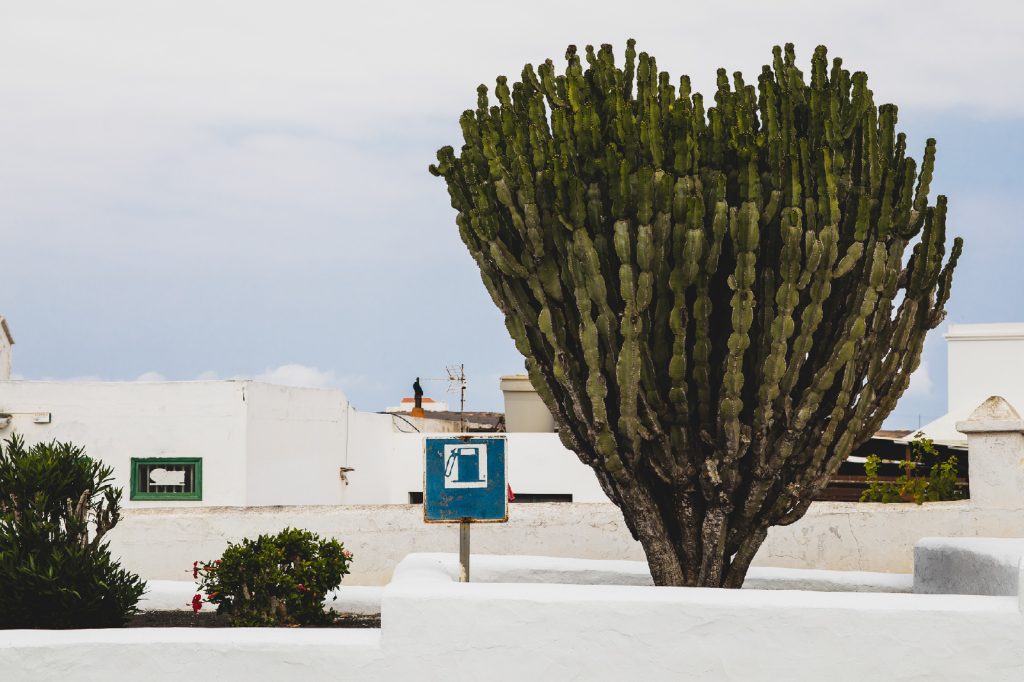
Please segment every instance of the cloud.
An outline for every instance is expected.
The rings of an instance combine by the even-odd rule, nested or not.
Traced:
[[[173,379],[193,377],[200,366],[217,368],[198,379],[226,378],[292,357],[311,363],[304,371],[270,367],[260,375],[307,385],[341,386],[358,402],[380,406],[393,403],[415,374],[455,356],[477,373],[467,393],[473,407],[501,406],[494,368],[522,372],[522,363],[457,234],[443,183],[425,172],[438,146],[461,143],[457,114],[476,103],[476,85],[552,57],[561,68],[565,44],[613,43],[619,63],[630,33],[674,78],[687,73],[710,104],[717,67],[741,70],[752,84],[775,43],[792,39],[806,73],[814,45],[824,43],[852,69],[866,70],[877,102],[896,101],[918,159],[925,134],[938,117],[980,119],[991,135],[953,123],[941,133],[936,189],[951,185],[951,231],[972,230],[952,300],[967,322],[1022,314],[978,284],[972,297],[968,272],[1024,279],[1024,268],[992,267],[989,252],[1010,261],[1020,245],[1015,228],[1020,183],[1013,140],[1024,112],[1024,88],[1006,87],[1006,77],[1024,63],[1024,42],[1017,38],[1023,7],[1008,2],[973,5],[937,0],[924,11],[917,4],[887,0],[700,3],[652,0],[641,14],[627,3],[598,0],[570,3],[521,0],[512,12],[474,0],[433,3],[342,3],[314,0],[294,4],[183,0],[172,3],[56,0],[44,3],[7,3],[0,26],[0,63],[20,65],[0,71],[0,195],[5,261],[0,276],[6,314],[27,330],[18,370],[34,376],[92,374],[126,378],[155,365]],[[472,319],[480,331],[469,341],[424,333],[415,344],[401,343],[412,329],[432,329],[455,305],[459,319]],[[992,188],[998,207],[981,195],[969,202],[946,177]],[[69,327],[78,330],[73,351],[57,342]],[[107,309],[103,326],[94,318],[96,301]],[[932,364],[940,392],[944,377],[938,358]],[[912,392],[935,388],[916,376]],[[273,334],[253,321],[273,320]],[[495,39],[494,26],[516,39]],[[31,336],[49,341],[29,348]]]
[[[334,372],[321,370],[315,367],[311,367],[299,364],[287,364],[273,368],[269,368],[253,378],[257,381],[286,386],[317,388],[332,388],[338,386],[338,381]]]
[[[148,371],[138,376],[135,380],[137,382],[162,382],[167,381],[166,377],[158,372],[154,371]]]

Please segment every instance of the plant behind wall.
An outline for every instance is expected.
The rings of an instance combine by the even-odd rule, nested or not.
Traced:
[[[69,443],[42,443],[26,448],[22,438],[15,436],[0,444],[0,619],[2,628],[93,628],[122,626],[135,609],[146,584],[113,560],[104,536],[120,519],[121,490],[112,484],[112,469],[86,455],[84,449]]]
[[[477,106],[460,117],[465,142],[458,157],[451,146],[440,149],[430,172],[445,179],[460,233],[526,364],[532,383],[558,422],[560,438],[590,467],[643,546],[656,584],[739,587],[770,526],[796,522],[851,450],[875,433],[903,393],[920,358],[924,338],[943,318],[962,241],[946,256],[946,197],[928,203],[937,145],[928,139],[920,165],[909,156],[894,104],[876,106],[865,73],[845,70],[838,58],[829,66],[825,47],[815,49],[808,79],[798,67],[794,47],[777,48],[753,85],[720,69],[713,104],[708,109],[685,75],[676,83],[629,40],[623,66],[617,66],[612,46],[569,48],[563,74],[550,61],[525,67],[518,83],[499,75],[492,103],[485,85],[478,88]]]
[[[944,501],[964,499],[966,491],[958,488],[957,456],[951,454],[943,460],[931,439],[918,438],[910,442],[908,459],[898,463],[905,469],[895,480],[884,480],[878,475],[883,460],[877,455],[869,455],[865,462],[865,470],[867,487],[860,497],[860,502],[913,502],[920,505],[925,502]],[[931,463],[927,476],[923,475],[926,459]]]

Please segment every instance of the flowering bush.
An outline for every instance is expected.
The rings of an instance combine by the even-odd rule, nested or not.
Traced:
[[[121,490],[112,484],[113,469],[87,456],[82,448],[69,443],[41,443],[26,448],[22,439],[14,435],[0,447],[0,628],[93,628],[122,626],[135,609],[146,583],[122,568],[111,556],[104,536],[120,519]]]
[[[245,539],[239,544],[230,543],[221,558],[211,562],[193,562],[193,575],[200,589],[206,593],[208,602],[217,605],[217,612],[227,614],[232,625],[242,626],[293,625],[312,625],[330,623],[336,614],[333,610],[325,612],[324,603],[327,594],[339,586],[344,575],[348,574],[352,555],[335,539],[325,540],[310,531],[286,528],[276,535],[260,535],[255,540]],[[191,604],[194,611],[200,610],[203,602],[198,594]]]

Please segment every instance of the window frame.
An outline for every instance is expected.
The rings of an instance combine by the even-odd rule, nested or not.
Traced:
[[[132,457],[130,461],[130,500],[135,501],[171,500],[184,501],[202,501],[202,457],[148,457],[140,458]],[[194,490],[190,492],[139,492],[139,466],[147,464],[190,465],[194,465]]]

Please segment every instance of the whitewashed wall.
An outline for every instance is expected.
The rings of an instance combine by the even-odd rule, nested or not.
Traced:
[[[1020,361],[1024,353],[1024,323],[999,323],[995,324],[951,324],[944,336],[947,342],[948,379],[947,384],[947,413],[923,426],[916,433],[946,444],[966,444],[966,438],[956,430],[956,422],[965,419],[976,406],[991,395],[1000,395],[1014,405],[1024,406],[1024,362]]]
[[[341,540],[355,555],[351,575],[346,577],[345,585],[379,585],[387,583],[398,561],[413,552],[458,552],[459,532],[457,524],[425,524],[420,504],[363,506],[208,508],[184,509],[131,509],[110,535],[113,554],[121,557],[123,565],[149,579],[183,580],[190,574],[193,560],[213,559],[221,555],[228,542],[280,530],[287,526],[304,528]],[[523,554],[603,559],[616,558],[643,560],[642,549],[630,538],[618,509],[610,504],[532,504],[512,505],[509,524],[479,524],[472,529],[472,551],[488,554]]]
[[[111,532],[112,548],[127,567],[150,579],[183,580],[195,560],[217,558],[229,541],[277,531],[287,526],[305,528],[339,539],[356,554],[351,573],[344,581],[350,585],[385,585],[398,562],[410,552],[458,551],[458,525],[424,524],[421,505],[344,505],[325,507],[268,507],[129,510],[120,525]],[[977,510],[965,502],[932,503],[927,505],[840,503],[815,502],[803,519],[789,526],[772,528],[754,563],[759,566],[909,573],[912,569],[914,543],[925,537],[1024,537],[1024,512],[1017,510]],[[630,536],[619,510],[611,503],[511,504],[508,524],[477,524],[472,531],[472,551],[484,554],[519,554],[596,559],[645,559],[641,547]]]
[[[384,501],[380,496],[389,487],[387,470],[358,482],[358,489],[342,481],[339,469],[349,461],[349,448],[363,454],[360,465],[371,471],[392,461],[393,433],[391,416],[356,412],[339,390],[274,386],[254,381],[226,381],[180,382],[70,382],[0,381],[0,412],[14,413],[12,424],[0,433],[1,438],[17,432],[30,443],[54,440],[70,441],[85,447],[88,453],[114,468],[116,485],[123,487],[125,508],[236,506],[345,503],[350,495],[357,501]],[[201,457],[203,461],[203,499],[199,501],[130,501],[130,459],[143,457]],[[51,413],[51,423],[34,423],[32,412]]]
[[[1024,537],[1024,422],[1004,400],[993,397],[977,409],[960,427],[971,441],[970,474],[975,495],[971,500],[922,504],[813,503],[804,518],[788,526],[772,528],[754,563],[761,566],[910,573],[914,544],[923,537]],[[456,550],[458,533],[455,526],[424,524],[420,505],[391,504],[368,506],[347,505],[327,507],[254,507],[235,509],[131,510],[112,534],[114,550],[122,555],[126,566],[151,579],[179,579],[195,559],[217,557],[229,541],[288,526],[304,527],[342,540],[356,555],[350,584],[385,584],[398,560],[412,552]],[[605,501],[590,471],[564,449],[559,454],[552,434],[509,434],[509,478],[519,492],[559,492],[563,481],[572,481],[577,491],[589,491],[591,504],[511,504],[508,524],[480,524],[473,530],[473,550],[482,553],[512,553],[599,559],[643,559],[643,552],[628,532],[618,509]],[[384,425],[368,419],[366,424],[349,432],[366,439],[350,443],[348,461],[355,470],[349,476],[363,476],[377,484],[375,488],[349,486],[351,493],[363,489],[371,499],[406,500],[409,491],[421,490],[422,436],[398,434],[389,439],[398,445],[391,450],[371,450],[385,438]],[[348,502],[360,501],[350,494]]]
[[[247,504],[252,507],[266,504],[285,505],[339,503],[343,500],[344,485],[338,470],[345,460],[347,428],[346,419],[347,401],[339,391],[318,389],[299,389],[260,383],[249,383],[246,387],[246,456]]]
[[[392,416],[364,413],[349,407],[346,412],[348,438],[346,446],[345,465],[353,470],[346,475],[350,483],[343,490],[343,504],[387,504],[408,502],[408,492],[422,490],[421,474],[416,473],[423,465],[419,463],[422,453],[417,457],[414,452],[401,454],[395,449],[403,434],[395,432]],[[417,435],[410,435],[413,440],[423,440]]]
[[[145,678],[148,682],[179,682],[185,670],[194,670],[207,679],[269,682],[300,677],[304,680],[521,680],[717,680],[817,682],[821,680],[976,680],[1016,682],[1024,677],[1024,625],[1019,597],[646,587],[621,585],[515,583],[515,572],[537,575],[526,557],[516,557],[516,571],[502,571],[502,583],[454,583],[453,557],[417,556],[404,559],[392,583],[382,590],[380,630],[268,628],[153,628],[64,631],[8,631],[0,641],[0,667],[9,677],[40,682],[106,682],[111,679]],[[544,572],[550,573],[550,562],[542,560]]]
[[[68,382],[10,381],[0,383],[0,412],[15,413],[12,425],[0,433],[5,438],[16,431],[30,443],[54,440],[69,441],[85,447],[88,453],[114,468],[116,484],[124,488],[125,507],[220,505],[247,505],[245,383],[228,381],[208,382]],[[132,457],[203,457],[203,502],[129,501],[130,461]],[[51,413],[51,422],[46,424],[33,423],[33,412]]]
[[[391,415],[355,411],[339,390],[286,387],[248,381],[144,382],[58,382],[0,381],[0,412],[16,413],[13,422],[0,437],[19,432],[30,443],[55,439],[83,445],[89,454],[114,467],[118,485],[129,490],[131,457],[201,457],[203,461],[203,501],[131,501],[126,493],[125,507],[176,507],[338,504],[406,504],[411,492],[422,492],[423,438],[432,434],[398,432]],[[572,494],[575,501],[606,501],[593,473],[551,433],[509,433],[509,476],[514,492]],[[33,423],[32,412],[49,412],[51,423]],[[341,478],[341,467],[352,469]]]

